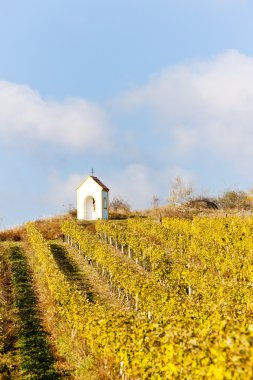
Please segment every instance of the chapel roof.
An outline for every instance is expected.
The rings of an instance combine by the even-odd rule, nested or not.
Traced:
[[[91,175],[87,177],[81,184],[77,189],[78,189],[85,183],[88,178],[92,178],[103,190],[108,191],[109,191],[109,188],[102,183],[97,177]]]
[[[100,185],[103,189],[104,190],[109,191],[109,188],[102,183],[98,178],[94,176],[89,176],[94,179],[94,181]]]

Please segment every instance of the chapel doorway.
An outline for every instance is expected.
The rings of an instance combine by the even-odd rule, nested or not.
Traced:
[[[96,204],[95,200],[92,196],[88,196],[85,201],[86,219],[87,220],[93,220],[95,219],[96,211]]]

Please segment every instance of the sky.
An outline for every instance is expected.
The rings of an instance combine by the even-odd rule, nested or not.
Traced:
[[[253,22],[253,2],[249,0],[14,0],[0,1],[0,229],[15,226],[26,221],[63,213],[76,205],[75,190],[94,167],[95,173],[110,189],[110,198],[117,196],[126,200],[134,210],[151,207],[153,196],[159,196],[161,204],[166,204],[173,179],[178,176],[199,195],[215,196],[229,189],[247,191],[253,188]]]

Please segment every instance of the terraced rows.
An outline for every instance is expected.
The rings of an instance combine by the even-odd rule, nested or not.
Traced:
[[[61,378],[97,380],[105,377],[104,371],[85,348],[84,342],[57,312],[55,301],[45,281],[45,274],[36,261],[34,253],[28,245],[20,243],[15,245],[7,244],[0,244],[0,379],[54,379]],[[99,277],[96,271],[71,249],[67,249],[62,243],[55,242],[48,242],[54,262],[66,281],[80,293],[87,296],[87,300],[95,305],[101,304],[105,309],[122,310],[127,314],[127,308],[115,297],[108,287]]]
[[[24,252],[21,245],[11,245],[6,247],[1,246],[1,268],[2,272],[1,291],[2,300],[1,307],[1,373],[3,379],[58,379],[62,377],[55,367],[55,359],[51,350],[47,335],[42,326],[41,321],[40,312],[38,308],[37,297],[34,291],[30,272]]]
[[[136,221],[138,230],[145,231],[146,241],[154,234],[156,242],[160,247],[170,243],[167,247],[171,261],[164,289],[168,296],[162,300],[157,296],[157,303],[153,305],[153,310],[157,309],[151,317],[150,324],[156,323],[161,334],[152,348],[157,354],[156,368],[151,358],[146,362],[147,368],[139,368],[138,377],[146,378],[148,371],[147,366],[152,365],[151,378],[164,379],[170,378],[209,379],[251,379],[253,375],[253,367],[251,359],[253,352],[253,334],[252,319],[253,315],[252,292],[253,267],[252,256],[253,239],[252,234],[253,220],[240,218],[208,219],[202,218],[186,224],[180,220],[166,220],[167,238],[164,234],[165,228],[161,227],[162,232],[159,238],[159,226],[150,222]],[[143,291],[144,278],[136,283],[134,278],[137,271],[133,262],[129,262],[128,269],[119,270],[124,260],[108,245],[95,240],[88,232],[83,230],[73,222],[68,222],[62,229],[68,235],[68,239],[89,260],[94,261],[100,273],[106,272],[110,283],[114,283],[116,292],[119,285],[126,288],[133,286],[133,290],[138,294]],[[137,249],[141,235],[134,233]],[[104,225],[108,232],[111,222],[98,222]],[[146,307],[152,303],[152,298],[146,296]],[[168,367],[163,365],[165,357],[170,362]],[[145,296],[141,308],[145,311]],[[109,233],[106,242],[111,241]],[[131,221],[132,229],[135,221]],[[177,294],[172,292],[178,288]],[[122,235],[121,227],[118,233]],[[146,242],[142,249],[147,247]],[[162,373],[158,368],[163,368]]]
[[[74,222],[65,222],[62,227],[64,234],[68,235],[67,242],[45,240],[34,224],[28,224],[27,229],[29,243],[1,245],[0,252],[0,348],[1,352],[0,365],[2,379],[52,379],[63,378],[91,380],[118,379],[128,380],[145,379],[163,380],[172,379],[253,379],[253,306],[252,299],[253,263],[252,258],[253,240],[252,236],[253,224],[251,219],[230,218],[222,220],[195,219],[192,223],[183,224],[178,220],[169,220],[166,227],[160,227],[151,221],[130,221],[129,226],[136,240],[143,234],[146,240],[141,249],[147,247],[146,243],[150,238],[154,247],[166,249],[170,259],[170,266],[165,281],[158,281],[157,274],[144,269],[130,257],[106,243]],[[169,241],[174,244],[166,247]]]

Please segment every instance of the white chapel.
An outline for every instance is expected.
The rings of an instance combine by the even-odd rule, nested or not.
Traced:
[[[89,220],[108,219],[109,215],[108,211],[109,205],[109,188],[102,183],[96,176],[89,175],[76,190],[77,194],[77,219],[82,220]]]

